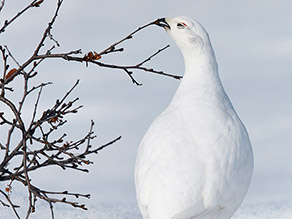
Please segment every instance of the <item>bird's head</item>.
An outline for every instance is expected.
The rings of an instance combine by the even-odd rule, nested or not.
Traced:
[[[205,47],[210,45],[210,42],[209,37],[205,29],[197,22],[189,18],[182,16],[177,16],[179,17],[165,18],[157,19],[156,24],[159,26],[163,27],[168,33],[176,43],[183,53],[189,51],[187,50],[192,50],[196,49],[196,50],[205,48]]]

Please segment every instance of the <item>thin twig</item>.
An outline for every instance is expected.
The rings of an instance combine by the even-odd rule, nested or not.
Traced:
[[[18,206],[13,204],[8,195],[1,190],[0,191],[4,197],[5,197],[13,211],[14,211],[15,214],[18,219],[21,219],[18,213],[15,208],[20,207]]]
[[[33,55],[34,56],[35,56],[39,53],[40,49],[44,46],[44,42],[49,35],[53,25],[55,22],[58,15],[58,13],[60,9],[63,2],[63,0],[58,0],[57,7],[54,14],[52,19],[49,23],[46,29],[43,34],[43,36],[40,41]]]
[[[160,49],[156,52],[143,61],[137,64],[137,66],[141,66],[152,59],[153,57],[157,55],[161,52],[168,48],[169,47],[171,46],[169,45],[166,46],[161,49]]]
[[[3,8],[5,4],[5,0],[2,0],[0,6],[0,13]]]
[[[4,47],[7,51],[10,58],[11,57],[13,60],[18,66],[19,68],[20,66],[20,64],[15,58],[10,51],[7,45],[4,45]]]
[[[151,25],[153,25],[157,23],[157,20],[154,21],[147,24],[137,28],[136,30],[132,32],[128,35],[122,39],[111,45],[109,47],[98,53],[100,56],[104,54],[106,54],[110,52],[114,52],[118,50],[115,50],[115,46],[116,46],[127,40],[132,39],[134,34],[135,34],[145,28]]]
[[[21,11],[16,14],[13,18],[8,21],[9,20],[5,20],[4,24],[0,30],[0,34],[5,31],[6,28],[14,21],[18,18],[29,9],[36,6],[34,6],[34,3],[38,1],[39,0],[33,0],[30,4]],[[4,5],[4,2],[6,1],[3,0],[1,4],[2,5],[3,5],[0,10],[1,10]]]

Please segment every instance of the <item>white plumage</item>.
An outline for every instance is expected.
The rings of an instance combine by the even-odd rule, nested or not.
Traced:
[[[246,195],[251,180],[253,169],[253,155],[247,131],[235,111],[229,99],[224,90],[219,78],[216,60],[208,35],[204,28],[197,22],[185,17],[159,19],[158,25],[163,26],[179,47],[184,57],[185,63],[185,73],[180,85],[168,107],[154,120],[141,142],[138,152],[135,170],[135,182],[138,203],[143,219],[227,219],[231,217],[239,206]]]

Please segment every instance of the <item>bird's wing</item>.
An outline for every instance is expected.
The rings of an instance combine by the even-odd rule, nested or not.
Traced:
[[[218,205],[211,208],[206,208],[202,199],[200,202],[198,202],[194,205],[178,213],[172,217],[170,218],[173,219],[200,219],[213,218],[215,214],[216,218],[218,218],[220,214],[220,213],[225,207]]]
[[[199,198],[203,184],[202,175],[204,171],[204,168],[196,165],[197,170],[189,172],[188,168],[181,169],[181,163],[186,163],[183,161],[188,160],[191,162],[190,166],[194,166],[192,163],[199,159],[196,141],[187,137],[189,132],[188,127],[185,127],[183,121],[176,117],[181,116],[176,114],[168,115],[168,111],[164,111],[152,124],[145,135],[139,149],[137,157],[135,178],[137,197],[138,201],[143,217],[147,216],[149,209],[150,209],[149,204],[158,199],[175,200],[183,194],[187,194],[191,189],[191,194],[190,196]],[[194,207],[187,209],[185,214],[190,215],[198,215],[205,210],[203,201],[199,201],[198,205],[194,203]],[[179,172],[182,177],[178,177],[174,174]],[[158,190],[162,195],[158,197],[157,194]],[[166,187],[172,191],[167,193]],[[186,183],[189,186],[182,186]],[[175,212],[177,210],[171,209]],[[174,182],[177,186],[174,186]]]
[[[202,216],[209,211],[205,208],[205,206],[203,200],[201,200],[194,205],[178,213],[172,217],[170,218],[173,219],[191,219],[196,218]]]

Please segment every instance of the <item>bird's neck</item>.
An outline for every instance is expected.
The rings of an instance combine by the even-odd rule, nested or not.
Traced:
[[[221,83],[218,73],[218,69],[215,56],[212,47],[199,50],[191,50],[183,51],[184,58],[185,62],[185,73],[180,85],[177,91],[174,99],[202,99],[214,101],[217,98],[221,98],[225,97],[225,92]]]

